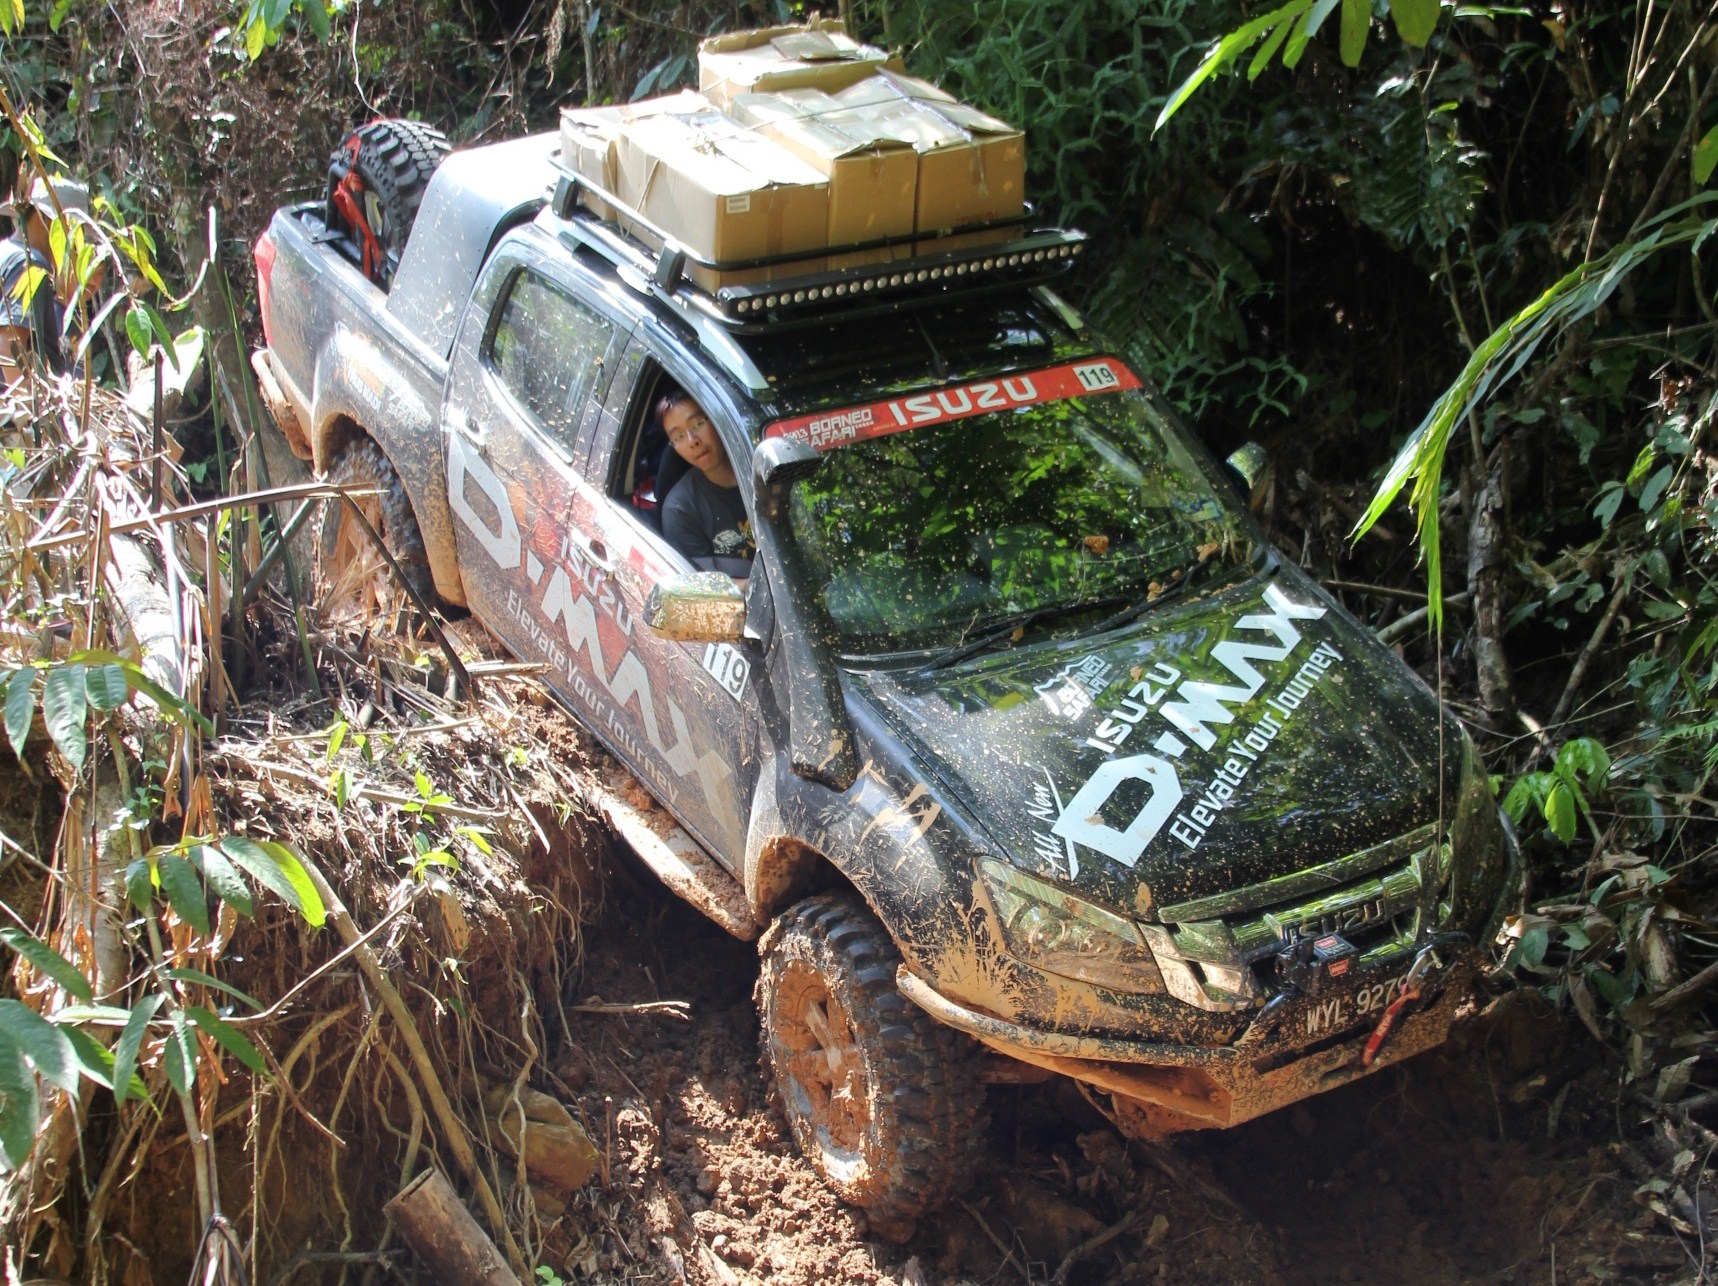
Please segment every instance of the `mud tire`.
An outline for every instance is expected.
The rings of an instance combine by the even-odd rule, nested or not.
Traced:
[[[977,1046],[963,1035],[940,1025],[899,993],[894,979],[902,958],[881,925],[855,897],[825,894],[802,901],[784,913],[765,938],[757,997],[763,1032],[762,1062],[800,1150],[835,1194],[886,1223],[907,1223],[948,1200],[964,1187],[986,1138],[984,1092],[976,1071]],[[842,1066],[830,1066],[830,1055],[838,1053]]]
[[[433,584],[421,530],[393,467],[374,440],[363,438],[346,445],[327,475],[330,483],[378,492],[356,500],[409,582],[426,602],[433,601]],[[371,611],[386,608],[400,593],[397,583],[343,499],[324,502],[316,535],[316,598],[323,612]]]
[[[358,150],[352,165],[364,184],[363,210],[385,258],[380,270],[383,286],[390,282],[428,184],[437,167],[450,150],[449,140],[438,129],[420,122],[401,119],[379,119],[350,133],[333,159],[337,162],[347,155],[352,138],[358,139]]]

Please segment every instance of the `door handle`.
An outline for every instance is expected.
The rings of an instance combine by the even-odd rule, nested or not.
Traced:
[[[475,425],[468,414],[461,410],[451,409],[445,419],[450,430],[458,435],[482,454],[487,450],[487,434],[480,428]]]
[[[600,539],[594,537],[588,538],[574,529],[568,536],[569,542],[585,560],[606,576],[612,576],[614,568],[613,559]]]

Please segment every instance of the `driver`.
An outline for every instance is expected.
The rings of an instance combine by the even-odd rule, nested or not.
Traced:
[[[662,530],[667,542],[700,569],[724,572],[744,584],[750,573],[755,544],[734,471],[716,430],[698,403],[686,391],[672,387],[657,400],[656,415],[674,451],[692,468],[672,488],[663,505]]]

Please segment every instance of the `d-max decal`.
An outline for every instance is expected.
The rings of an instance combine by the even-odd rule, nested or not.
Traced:
[[[813,413],[772,423],[765,431],[765,437],[793,437],[821,451],[899,432],[1000,411],[1094,394],[1142,388],[1139,379],[1118,359],[1104,357],[1003,377],[957,385],[848,408]]]

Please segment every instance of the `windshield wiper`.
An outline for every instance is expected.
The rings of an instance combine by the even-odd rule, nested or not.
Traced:
[[[1048,618],[1093,610],[1112,600],[1100,599],[1095,601],[1050,604],[1012,614],[982,632],[922,665],[914,674],[921,675],[941,669],[1022,633],[1027,627]]]
[[[1100,634],[1132,621],[1148,610],[1181,596],[1211,568],[1217,564],[1218,559],[1208,554],[1178,569],[1175,579],[1166,585],[1159,583],[1145,595],[1129,603],[1120,610],[1098,623],[1093,632]]]

